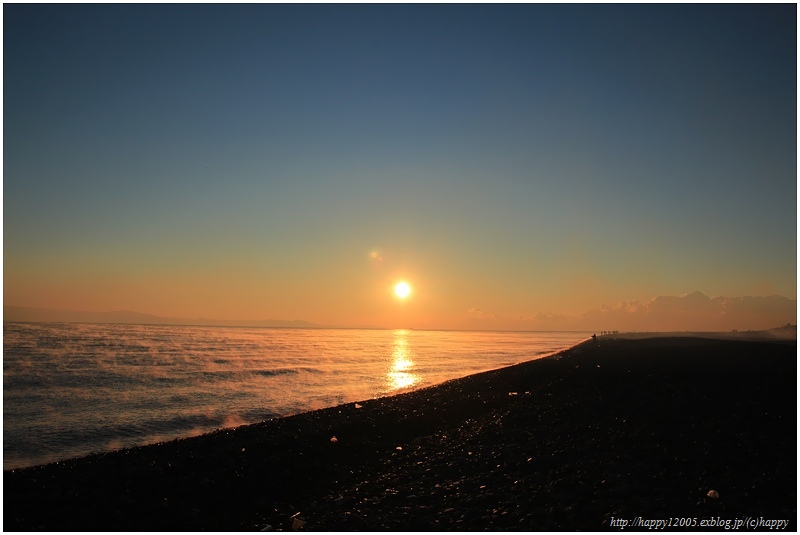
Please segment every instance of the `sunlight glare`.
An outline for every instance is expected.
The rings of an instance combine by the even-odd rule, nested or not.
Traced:
[[[397,331],[397,336],[394,342],[393,360],[387,375],[389,390],[397,390],[411,387],[420,381],[420,377],[412,372],[414,365],[412,358],[412,353],[408,347],[408,343],[405,337],[405,331]]]
[[[394,291],[397,297],[401,299],[405,299],[411,293],[411,289],[408,283],[400,281],[394,286]]]

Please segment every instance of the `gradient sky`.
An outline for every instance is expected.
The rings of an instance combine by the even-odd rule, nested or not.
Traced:
[[[797,296],[796,5],[158,5],[4,5],[4,304],[97,311],[126,309],[160,315],[228,319],[297,319],[343,326],[446,328],[537,328],[536,315],[576,315],[607,304],[700,292],[709,296]],[[391,286],[404,278],[414,290],[404,303],[391,296]]]

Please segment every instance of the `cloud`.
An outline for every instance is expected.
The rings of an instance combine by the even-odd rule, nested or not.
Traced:
[[[604,305],[574,317],[549,314],[537,314],[535,320],[542,328],[588,330],[657,331],[707,331],[754,330],[768,329],[789,323],[796,324],[797,301],[776,295],[759,297],[710,297],[698,291],[679,296],[657,296],[648,301],[624,301],[612,306]]]
[[[485,312],[479,308],[473,307],[467,310],[467,316],[471,319],[496,319],[500,317],[498,315]]]
[[[534,317],[535,321],[540,322],[548,323],[565,322],[574,321],[574,318],[563,314],[543,313],[537,313]]]

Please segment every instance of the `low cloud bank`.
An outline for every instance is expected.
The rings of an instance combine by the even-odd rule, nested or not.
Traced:
[[[645,302],[637,301],[625,301],[612,306],[604,305],[576,317],[569,317],[561,315],[539,314],[534,318],[538,328],[555,330],[566,329],[599,331],[604,330],[635,331],[707,331],[762,330],[789,324],[796,324],[797,312],[797,300],[776,295],[759,297],[709,297],[698,291],[680,296],[659,296]]]

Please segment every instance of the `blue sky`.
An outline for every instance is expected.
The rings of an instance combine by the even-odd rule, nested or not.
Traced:
[[[400,319],[428,326],[460,326],[466,310],[477,308],[516,319],[544,312],[579,313],[606,303],[701,291],[709,295],[796,295],[796,5],[698,5],[137,5],[4,5],[4,303],[95,310],[126,309],[166,315],[302,319],[337,324],[392,323]],[[398,277],[411,279],[417,301],[401,311],[380,290]],[[380,270],[364,259],[377,248],[386,256]]]

